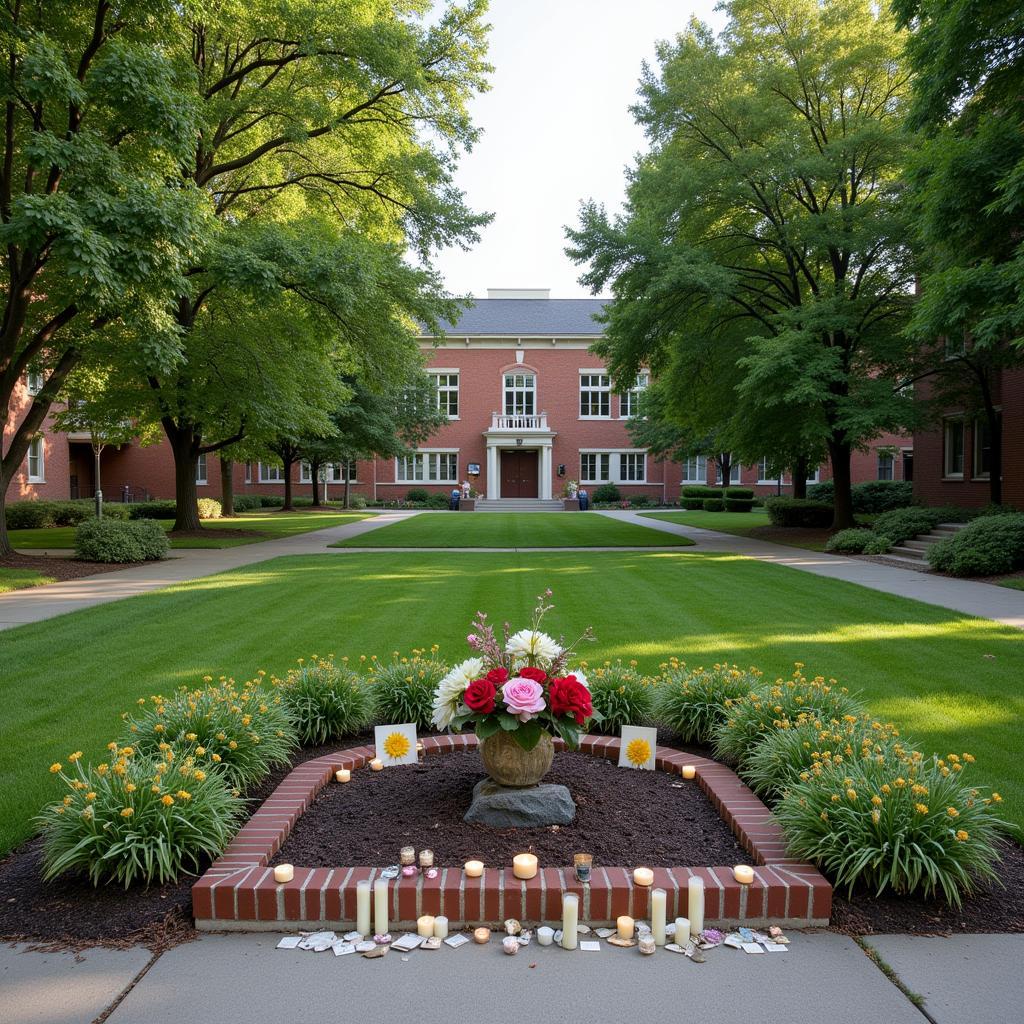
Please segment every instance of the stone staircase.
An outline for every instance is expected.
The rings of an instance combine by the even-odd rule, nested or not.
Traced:
[[[927,564],[926,556],[929,549],[933,544],[951,537],[964,528],[966,524],[960,523],[941,523],[928,533],[906,540],[902,545],[894,546],[886,557],[915,563],[916,565]]]
[[[477,499],[476,506],[476,511],[509,512],[557,511],[562,511],[564,506],[561,499],[547,500],[523,498],[507,498],[505,499]]]

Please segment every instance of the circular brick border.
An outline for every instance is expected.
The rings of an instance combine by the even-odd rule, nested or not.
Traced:
[[[373,747],[359,746],[307,761],[294,769],[246,823],[222,855],[192,887],[193,911],[197,928],[204,930],[280,930],[282,926],[327,926],[350,929],[356,917],[356,882],[375,879],[381,868],[365,867],[309,868],[296,866],[293,881],[278,885],[268,864],[300,817],[339,768],[362,769],[374,755]],[[782,833],[767,808],[728,766],[668,747],[657,747],[656,769],[679,775],[686,764],[696,767],[697,782],[751,856],[756,880],[748,887],[734,881],[731,866],[655,868],[655,884],[668,892],[668,919],[686,915],[688,878],[699,875],[705,883],[707,925],[782,923],[794,926],[828,925],[833,888],[813,865],[787,857]],[[442,868],[435,879],[398,877],[390,882],[392,927],[411,928],[420,914],[446,915],[454,928],[497,923],[511,916],[530,924],[560,920],[562,894],[575,891],[582,898],[581,919],[595,925],[612,923],[622,913],[641,920],[648,915],[649,888],[633,886],[631,868],[596,866],[589,885],[579,883],[570,867],[544,867],[532,881],[515,880],[511,868],[487,867],[481,879],[465,878],[461,865]],[[477,746],[475,734],[423,737],[423,756],[464,752]],[[582,737],[580,751],[617,761],[620,739],[589,735]]]

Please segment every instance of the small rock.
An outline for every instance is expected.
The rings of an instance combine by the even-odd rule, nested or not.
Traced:
[[[612,928],[599,928],[595,931],[599,938],[607,939],[617,934],[616,929]]]
[[[705,955],[700,948],[695,948],[688,954],[693,963],[704,963],[706,959]]]
[[[504,923],[504,927],[507,935],[512,936],[518,936],[522,930],[522,926],[519,920],[515,919],[507,919]]]
[[[386,879],[393,879],[398,877],[400,872],[400,867],[397,865],[393,865],[381,870],[380,877]]]
[[[664,948],[668,951],[679,954],[685,955],[687,951],[686,947],[685,947],[673,942],[674,943],[668,943]]]
[[[432,951],[439,950],[442,944],[442,939],[436,936],[432,936],[425,939],[421,946],[419,947],[421,950]]]
[[[619,947],[628,948],[637,945],[636,939],[624,939],[615,934],[607,938],[608,943]]]
[[[514,955],[518,953],[520,944],[516,937],[511,935],[505,937],[503,940],[503,950],[506,955]]]
[[[592,930],[590,927],[584,924],[579,924],[581,925],[577,925],[577,934],[590,934]]]
[[[772,939],[776,939],[783,934],[782,929],[778,926],[770,926],[769,930],[769,934]]]
[[[374,944],[379,946],[384,945],[389,945],[393,939],[389,932],[385,934],[375,934],[373,938]]]
[[[358,953],[365,953],[378,948],[373,941],[368,940],[359,943],[355,946]]]
[[[383,946],[378,946],[362,954],[364,958],[371,959],[384,957],[389,951],[390,947],[382,945]]]
[[[652,955],[656,950],[656,943],[652,936],[645,935],[640,938],[638,943],[639,947],[639,952],[643,955]]]

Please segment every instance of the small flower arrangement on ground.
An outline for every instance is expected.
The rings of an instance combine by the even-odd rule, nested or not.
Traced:
[[[542,617],[554,607],[545,603],[552,593],[548,589],[538,600],[530,627],[513,633],[508,622],[503,625],[503,643],[499,641],[484,612],[478,612],[466,641],[477,654],[453,668],[438,684],[434,697],[432,722],[437,728],[458,731],[472,723],[480,741],[504,729],[524,751],[532,751],[545,733],[562,738],[570,749],[578,749],[580,736],[590,720],[598,720],[584,672],[570,667],[574,649],[580,642],[594,639],[589,627],[574,644],[567,646],[541,630]]]

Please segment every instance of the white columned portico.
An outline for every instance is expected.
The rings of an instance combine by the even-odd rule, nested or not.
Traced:
[[[539,497],[543,500],[551,500],[552,496],[552,445],[550,440],[541,446],[539,462],[540,466]]]
[[[498,446],[494,443],[488,443],[486,447],[486,464],[487,482],[486,491],[488,500],[497,500],[500,496],[500,486],[499,467]]]

